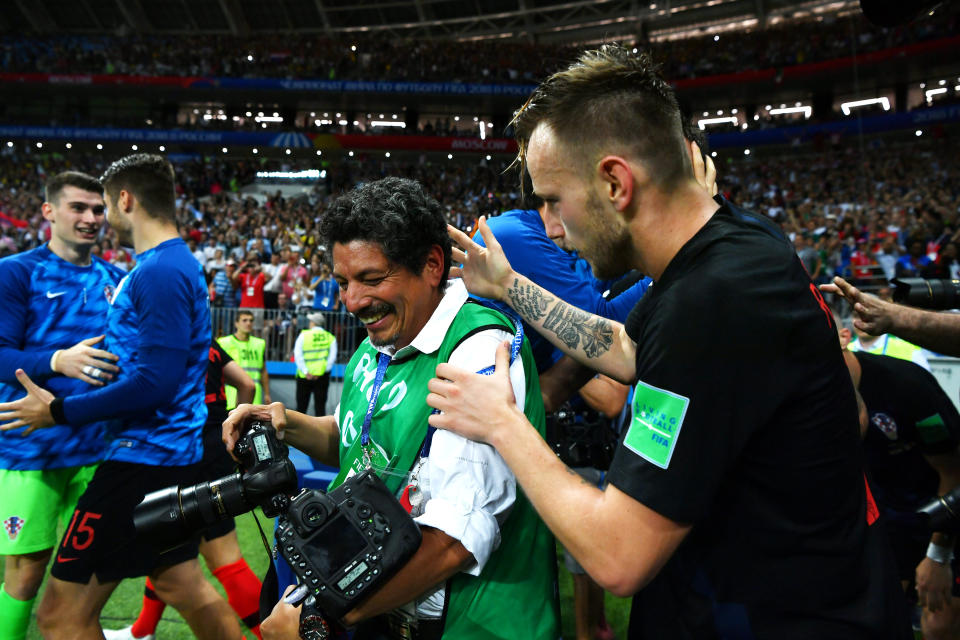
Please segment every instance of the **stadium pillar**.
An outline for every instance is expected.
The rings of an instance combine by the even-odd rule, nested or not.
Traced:
[[[812,101],[813,117],[828,119],[832,116],[834,97],[833,91],[819,91],[814,93]]]
[[[420,117],[419,110],[415,109],[407,109],[404,115],[405,131],[408,133],[414,134],[418,132],[419,118]]]
[[[286,105],[282,105],[279,109],[280,116],[283,118],[283,126],[291,129],[297,126],[296,120],[297,110],[295,106]]]
[[[895,103],[894,108],[897,113],[908,111],[908,88],[906,82],[900,82],[895,85]]]

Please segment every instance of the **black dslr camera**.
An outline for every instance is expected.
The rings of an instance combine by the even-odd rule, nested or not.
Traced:
[[[295,467],[289,459],[287,446],[278,440],[273,426],[267,420],[251,420],[247,431],[234,447],[234,455],[239,459],[239,470],[232,475],[184,488],[174,486],[148,494],[136,508],[134,514],[134,524],[138,535],[158,550],[168,550],[180,545],[204,528],[219,521],[246,513],[259,506],[267,517],[275,517],[284,512],[290,504],[290,496],[297,492],[297,477]]]
[[[893,294],[893,300],[899,303],[932,310],[944,310],[960,308],[960,280],[912,278],[895,278],[891,282],[895,287]]]
[[[306,488],[291,498],[297,491],[297,476],[286,445],[277,439],[275,430],[268,420],[248,420],[248,429],[235,446],[234,453],[240,461],[240,471],[230,476],[184,488],[174,486],[150,494],[135,508],[134,523],[138,534],[159,550],[171,549],[183,543],[204,528],[220,520],[243,514],[259,506],[267,517],[278,516],[277,549],[300,580],[302,595],[307,596],[303,614],[339,619],[406,563],[418,548],[421,540],[420,530],[399,502],[371,469],[349,478],[340,487],[328,493]]]
[[[567,402],[559,410],[546,416],[546,440],[559,458],[570,467],[591,467],[601,470],[608,470],[620,438],[612,428],[610,420],[593,409],[573,410]]]

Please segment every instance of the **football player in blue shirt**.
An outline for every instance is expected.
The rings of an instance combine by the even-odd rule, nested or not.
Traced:
[[[42,212],[51,229],[50,241],[41,247],[0,260],[0,363],[0,401],[10,401],[24,394],[13,373],[20,367],[59,395],[82,393],[111,379],[117,370],[115,355],[95,347],[103,338],[109,299],[124,271],[90,254],[103,225],[105,211],[102,186],[94,177],[70,170],[56,175],[47,180]],[[24,639],[32,607],[56,542],[57,520],[66,528],[75,505],[103,454],[103,422],[92,422],[78,428],[62,425],[22,438],[16,433],[0,432],[0,518],[6,535],[0,535],[0,555],[5,555],[5,581],[0,589],[0,620],[4,620],[4,638]]]
[[[241,638],[239,624],[228,604],[204,578],[197,561],[198,537],[161,555],[136,536],[131,514],[145,494],[176,484],[191,485],[199,480],[197,464],[202,454],[202,429],[207,416],[204,385],[211,334],[207,291],[201,267],[177,233],[173,167],[161,155],[135,154],[114,162],[102,176],[108,219],[123,244],[136,248],[137,265],[118,285],[108,312],[107,346],[119,356],[124,367],[109,386],[81,395],[57,396],[33,383],[22,369],[15,373],[29,393],[19,400],[0,404],[0,429],[26,428],[26,433],[55,424],[80,424],[108,417],[118,418],[108,427],[108,443],[104,458],[82,496],[62,540],[36,619],[45,638],[102,640],[99,613],[122,578],[149,575],[160,598],[177,609],[198,638]]]

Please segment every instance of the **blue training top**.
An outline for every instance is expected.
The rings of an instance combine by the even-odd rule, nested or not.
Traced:
[[[44,246],[0,260],[0,402],[17,400],[27,393],[15,378],[15,370],[20,367],[37,383],[59,396],[83,393],[95,388],[85,382],[54,373],[50,368],[51,355],[58,349],[66,349],[81,341],[104,333],[110,299],[116,284],[125,274],[122,270],[94,256],[89,266],[77,266],[59,257]],[[22,430],[0,432],[0,468],[16,470],[54,469],[95,463],[102,458],[104,448],[103,437],[105,422],[88,423],[81,428],[62,425],[36,431],[27,437],[22,437]],[[94,348],[104,348],[101,342]]]
[[[537,211],[516,209],[508,211],[487,221],[513,269],[567,303],[582,310],[622,323],[652,282],[650,278],[642,279],[612,300],[604,300],[603,293],[607,287],[595,278],[588,264],[575,253],[563,250],[547,236],[543,221]],[[530,341],[538,371],[542,373],[559,360],[563,353],[525,323],[524,329]],[[478,231],[472,239],[482,246],[486,246]]]
[[[121,358],[122,368],[114,383],[96,391],[64,399],[63,409],[68,422],[81,421],[106,414],[121,417],[110,425],[105,459],[143,464],[180,466],[197,462],[202,456],[202,431],[207,415],[204,387],[211,333],[208,295],[201,266],[181,239],[174,238],[138,255],[138,264],[118,285],[108,315],[107,348]]]

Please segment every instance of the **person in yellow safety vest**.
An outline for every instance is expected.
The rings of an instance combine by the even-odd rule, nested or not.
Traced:
[[[235,322],[235,333],[218,338],[218,342],[221,346],[244,370],[256,382],[256,391],[253,404],[271,403],[269,377],[266,369],[265,352],[265,340],[252,335],[254,318],[253,314],[250,310],[240,309],[237,314]],[[227,409],[231,410],[237,405],[235,388],[231,386],[224,386],[227,398]]]
[[[856,335],[855,339],[848,344],[849,351],[863,351],[869,353],[889,356],[913,362],[927,370],[931,370],[928,360],[922,348],[893,335],[888,333],[880,336],[873,336],[853,327],[852,322],[850,325]]]
[[[309,326],[298,335],[294,348],[294,357],[297,368],[296,381],[296,394],[297,412],[306,413],[312,393],[314,400],[314,415],[326,415],[326,403],[331,369],[337,358],[337,342],[334,336],[323,328],[325,319],[323,313],[316,312],[308,315]]]

